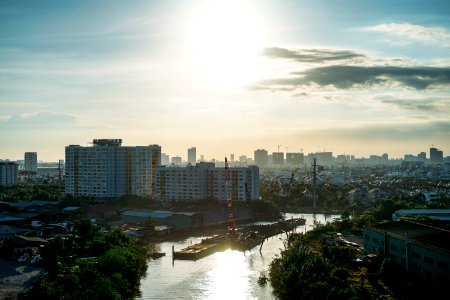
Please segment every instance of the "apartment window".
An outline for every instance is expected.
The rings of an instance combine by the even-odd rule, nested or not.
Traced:
[[[421,257],[421,255],[420,254],[416,252],[412,252],[412,258],[416,259],[420,259]]]
[[[390,248],[395,251],[398,251],[398,246],[396,245],[390,245]]]
[[[401,248],[401,251],[399,251],[403,254],[406,254],[406,249],[405,248]]]
[[[424,261],[429,264],[432,265],[433,265],[434,262],[432,258],[425,256],[424,257]]]
[[[411,266],[412,270],[416,271],[420,271],[420,269],[421,269],[419,264],[415,263],[412,263]]]

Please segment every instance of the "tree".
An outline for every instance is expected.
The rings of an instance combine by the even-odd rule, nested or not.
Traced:
[[[146,228],[149,230],[154,231],[157,224],[156,220],[150,217],[148,217],[145,223]]]

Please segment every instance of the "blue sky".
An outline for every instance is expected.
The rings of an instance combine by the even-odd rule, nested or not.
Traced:
[[[351,153],[360,156],[388,152],[393,158],[425,151],[433,144],[448,154],[450,149],[450,6],[447,1],[136,1],[6,1],[0,0],[0,159],[21,159],[25,151],[36,151],[41,160],[56,160],[64,157],[64,146],[71,144],[86,144],[94,138],[122,138],[126,145],[160,144],[166,153],[186,157],[187,148],[194,146],[208,159],[222,159],[230,154],[252,156],[255,149],[264,148],[271,152],[281,145],[283,151],[331,151],[335,154]]]

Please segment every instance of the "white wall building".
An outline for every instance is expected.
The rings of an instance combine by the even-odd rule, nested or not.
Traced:
[[[233,201],[254,201],[259,199],[259,169],[257,166],[241,167],[233,167],[229,168],[230,180],[229,190],[226,189],[226,177],[224,168],[216,168],[214,163],[198,163],[194,166],[181,167],[171,166],[173,167],[162,166],[157,169],[156,185],[156,198],[162,202],[166,203],[179,202],[197,202],[201,201],[220,202],[224,202],[228,200],[229,195]]]
[[[93,141],[93,147],[84,147],[77,145],[71,145],[66,148],[66,162],[65,193],[75,196],[91,196],[99,198],[113,198],[125,195],[150,196],[154,194],[155,188],[156,172],[157,166],[161,164],[161,147],[157,145],[143,146],[121,146],[122,139],[98,139]]]
[[[37,172],[37,153],[35,152],[25,152],[24,159],[24,167],[25,171],[33,172]]]

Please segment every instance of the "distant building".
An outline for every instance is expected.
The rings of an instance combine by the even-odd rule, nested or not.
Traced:
[[[166,153],[161,153],[161,165],[168,165],[170,164],[170,160],[169,155],[165,154]]]
[[[433,202],[438,202],[440,201],[440,197],[438,193],[436,192],[432,192],[433,191],[429,192],[425,192],[423,193],[424,199],[426,203]]]
[[[172,157],[171,161],[173,165],[181,165],[182,163],[182,158],[178,156],[173,156],[175,157]]]
[[[188,163],[192,165],[196,165],[195,164],[197,160],[196,155],[196,147],[193,147],[188,149]]]
[[[264,167],[266,167],[268,164],[268,154],[267,150],[262,149],[258,149],[254,151],[254,160],[256,165],[261,168]]]
[[[364,244],[364,250],[366,254],[377,254],[389,259],[394,263],[408,272],[415,274],[427,280],[443,285],[448,285],[450,282],[450,231],[422,224],[406,221],[397,221],[364,228],[363,232]]]
[[[439,150],[436,148],[432,147],[431,149],[430,147],[430,162],[433,163],[443,163],[443,151]]]
[[[253,201],[259,199],[259,169],[257,166],[241,167],[233,167],[229,169],[230,175],[230,191],[226,190],[225,168],[216,168],[213,163],[198,163],[194,166],[180,167],[168,167],[162,166],[158,168],[156,180],[156,198],[162,202],[169,204],[175,202],[197,202],[201,201],[220,202],[227,201],[229,195],[233,201]]]
[[[0,185],[8,185],[17,184],[18,182],[18,166],[15,162],[5,161],[0,161]]]
[[[368,205],[370,204],[368,201],[367,192],[364,190],[357,188],[356,189],[352,189],[352,190],[348,192],[348,196],[349,204],[358,203],[360,203],[364,205]]]
[[[314,156],[316,158],[318,163],[321,164],[329,164],[333,162],[333,157],[332,152],[327,152],[323,151],[325,152],[318,152],[313,154],[313,158]]]
[[[273,152],[272,155],[272,164],[275,165],[281,166],[284,165],[284,153],[282,152]]]
[[[24,170],[30,172],[37,172],[38,161],[37,160],[37,153],[35,152],[25,152],[24,159]]]
[[[66,167],[65,188],[66,194],[77,196],[88,196],[100,198],[114,198],[126,195],[151,196],[155,190],[156,168],[160,165],[161,159],[161,147],[157,145],[143,146],[121,146],[122,139],[94,139],[92,147],[84,147],[77,145],[71,145],[66,147]]]
[[[292,166],[298,166],[303,164],[304,160],[304,154],[302,153],[286,153],[286,164]]]
[[[425,162],[426,160],[426,154],[425,152],[421,152],[418,154],[418,158],[421,162]]]
[[[367,202],[370,204],[374,204],[378,201],[383,199],[387,199],[389,196],[390,195],[386,192],[378,188],[372,188],[374,189],[370,189],[367,193]]]

